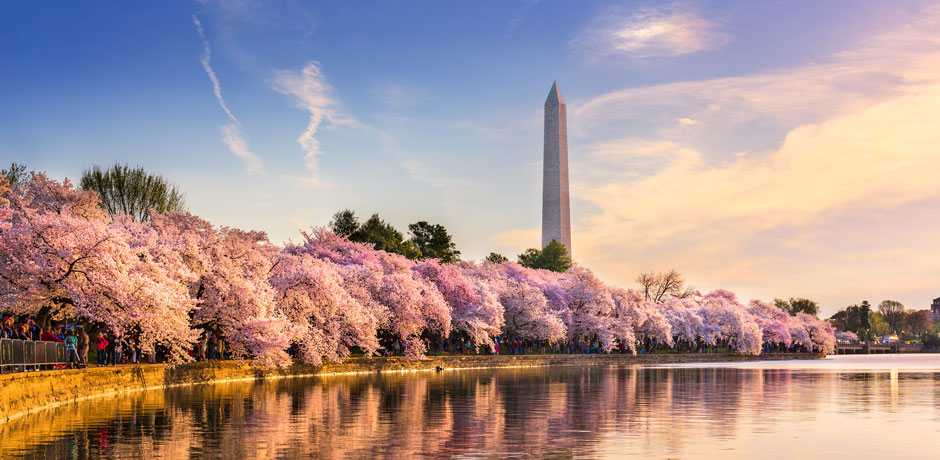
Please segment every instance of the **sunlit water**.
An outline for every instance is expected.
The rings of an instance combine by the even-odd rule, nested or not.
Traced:
[[[455,371],[294,379],[269,382],[217,384],[140,393],[73,404],[0,425],[0,458],[232,458],[237,459],[308,458],[749,458],[940,458],[940,355],[840,356],[818,361],[639,367],[570,367]]]

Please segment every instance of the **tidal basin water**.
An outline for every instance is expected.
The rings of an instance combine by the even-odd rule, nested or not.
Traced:
[[[118,397],[87,401],[45,411],[0,426],[0,458],[287,459],[300,458],[748,458],[940,458],[940,355],[833,356],[826,360],[743,363],[739,364],[499,369],[325,377],[209,385],[144,392]]]

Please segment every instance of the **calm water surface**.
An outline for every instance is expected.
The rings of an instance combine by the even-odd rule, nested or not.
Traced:
[[[255,383],[233,383],[144,392],[117,398],[88,401],[32,415],[0,426],[0,458],[124,458],[187,459],[235,458],[240,460],[278,458],[630,458],[940,458],[940,355],[839,356],[818,361],[641,367],[574,367],[459,371],[311,378]]]

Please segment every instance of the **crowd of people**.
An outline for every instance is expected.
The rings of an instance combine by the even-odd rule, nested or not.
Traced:
[[[124,364],[153,363],[162,362],[166,350],[162,347],[156,347],[155,353],[142,353],[138,336],[139,332],[133,331],[120,335],[101,330],[94,332],[90,335],[83,324],[61,323],[53,324],[46,328],[41,327],[33,318],[25,317],[18,318],[7,315],[0,318],[0,339],[5,339],[44,342],[65,343],[65,362],[54,365],[53,368],[85,368],[91,365],[100,367]],[[206,333],[193,353],[196,360],[221,359],[225,343],[212,333]]]
[[[31,318],[23,322],[18,322],[11,316],[4,316],[0,325],[0,339],[36,340],[40,340],[41,331]]]
[[[65,343],[66,360],[53,368],[85,368],[91,365],[98,366],[164,362],[166,348],[158,345],[154,353],[142,353],[137,333],[132,330],[120,335],[97,329],[91,336],[83,324],[60,323],[44,328],[28,317],[3,316],[0,322],[0,339],[6,339]],[[425,347],[431,355],[450,354],[459,355],[482,354],[495,355],[556,354],[593,354],[604,353],[599,342],[582,340],[549,342],[518,338],[496,337],[491,346],[477,348],[468,338],[450,337],[439,342],[423,337]],[[222,360],[228,357],[226,341],[217,333],[204,331],[189,352],[194,361]],[[726,351],[736,351],[736,343],[732,340],[719,345],[709,345],[702,342],[689,344],[681,350],[673,347],[672,352],[711,353]],[[766,353],[779,352],[819,352],[818,348],[809,349],[797,344],[774,346],[766,343],[762,351]],[[393,356],[404,355],[406,345],[400,340],[389,340],[379,352],[380,356]],[[636,343],[637,353],[653,353],[657,344],[653,341],[647,340]],[[632,353],[628,346],[622,345],[608,352]],[[295,358],[298,351],[295,343],[287,352]]]
[[[0,339],[64,343],[66,352],[65,362],[55,365],[54,368],[85,368],[91,365],[99,367],[125,364],[154,363],[165,361],[166,351],[165,347],[158,345],[154,353],[142,353],[137,332],[131,331],[121,336],[104,331],[98,331],[90,335],[84,325],[68,323],[54,324],[45,329],[39,326],[33,318],[5,315],[0,320]],[[190,354],[195,361],[222,360],[226,355],[227,344],[218,334],[208,331],[201,334]]]

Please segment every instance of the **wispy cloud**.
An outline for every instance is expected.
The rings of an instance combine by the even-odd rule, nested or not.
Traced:
[[[395,83],[386,83],[373,88],[372,92],[373,96],[381,102],[395,108],[402,108],[416,105],[415,98],[413,92],[407,89],[403,85]]]
[[[450,177],[444,175],[439,171],[433,169],[426,164],[417,160],[412,159],[410,160],[403,160],[401,164],[403,168],[412,179],[443,189],[450,187],[480,187],[485,186],[483,182],[479,180]]]
[[[507,24],[506,38],[511,37],[522,22],[528,10],[536,5],[540,0],[522,0],[522,4],[518,9],[511,17]]]
[[[491,141],[504,141],[517,138],[522,133],[539,133],[542,127],[544,115],[542,109],[533,109],[525,112],[513,111],[491,113],[489,117],[482,122],[469,119],[465,119],[448,124],[447,128],[471,133],[479,138]]]
[[[199,18],[194,14],[192,20],[203,45],[203,54],[201,58],[202,65],[212,84],[214,94],[220,106],[232,122],[221,127],[223,141],[229,150],[243,161],[246,172],[253,174],[263,173],[263,162],[258,156],[251,152],[241,132],[241,123],[228,107],[222,95],[219,80],[211,65],[211,48]]]
[[[296,104],[309,112],[309,119],[307,127],[297,140],[305,152],[304,159],[304,164],[310,176],[300,182],[306,185],[311,186],[326,185],[320,180],[317,157],[323,153],[316,135],[321,123],[327,121],[334,125],[357,125],[356,121],[339,115],[336,109],[337,102],[333,95],[333,88],[329,85],[320,69],[320,63],[311,60],[300,72],[290,71],[280,71],[275,74],[273,81],[273,86],[276,91],[293,97]]]
[[[243,137],[239,126],[235,123],[229,123],[221,127],[223,141],[232,153],[241,158],[245,165],[246,172],[254,174],[263,172],[263,164],[260,158],[251,152],[246,142]]]
[[[213,86],[213,92],[220,106],[230,119],[231,119],[240,126],[240,121],[234,115],[227,106],[222,96],[219,80],[211,66],[211,48],[207,39],[201,23],[194,13],[193,21],[199,36],[202,41],[203,47],[203,54],[201,57],[201,62]]]
[[[728,35],[719,31],[717,24],[700,16],[684,5],[676,3],[671,5],[646,8],[639,11],[605,10],[595,19],[570,44],[584,50],[593,56],[623,55],[635,58],[665,57],[683,55],[714,48],[723,44],[729,39]]]
[[[414,118],[403,116],[385,116],[380,118],[382,129],[374,131],[381,152],[393,159],[412,180],[435,188],[438,192],[433,196],[440,199],[441,206],[453,215],[459,212],[463,203],[469,198],[476,199],[481,189],[486,188],[483,180],[465,178],[465,170],[449,168],[447,162],[437,150],[426,151],[424,146],[413,144],[414,139],[400,135],[403,126],[413,126],[420,122]],[[426,127],[426,129],[439,129],[436,127]]]

